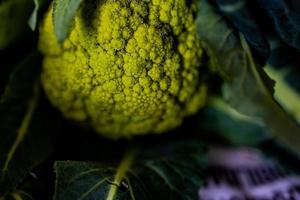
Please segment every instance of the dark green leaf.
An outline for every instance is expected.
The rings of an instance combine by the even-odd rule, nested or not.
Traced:
[[[53,21],[55,33],[59,42],[63,42],[68,35],[75,16],[81,2],[81,0],[54,0],[53,7]]]
[[[300,56],[300,53],[290,47],[286,45],[281,41],[273,37],[270,41],[272,51],[270,59],[268,61],[268,65],[265,69],[267,73],[270,77],[276,81],[275,90],[275,98],[287,112],[291,114],[300,125],[300,81],[299,83],[300,75],[300,64],[299,60]]]
[[[220,135],[228,140],[230,144],[236,145],[255,146],[268,139],[268,135],[262,124],[258,121],[246,115],[241,114],[227,104],[227,102],[220,97],[211,97],[208,104],[201,113],[201,117],[200,119],[199,126],[209,131],[213,131]]]
[[[288,75],[290,69],[288,68],[282,68],[281,70],[277,70],[273,68],[269,65],[266,69],[266,71],[270,77],[271,76],[275,81],[276,79],[275,92],[275,97],[278,102],[282,105],[284,109],[294,117],[296,121],[300,124],[300,94],[284,79],[289,76]]]
[[[253,47],[262,55],[265,61],[269,56],[270,50],[268,42],[260,29],[255,17],[257,17],[252,15],[252,14],[249,8],[254,1],[238,0],[214,0],[217,4],[220,10],[234,25],[240,32],[244,34],[244,35],[247,40],[251,45]]]
[[[263,1],[258,1],[263,9],[269,16],[271,20],[267,20],[274,24],[273,25],[276,30],[277,33],[284,42],[289,45],[300,51],[300,13],[299,15],[300,9],[300,5],[299,0],[275,0],[277,1],[271,0],[265,0]]]
[[[56,162],[55,168],[56,174],[56,189],[55,200],[67,200],[82,199],[86,200],[99,199],[113,200],[116,199],[120,200],[125,199],[141,199],[145,200],[150,199],[173,199],[171,200],[181,199],[192,200],[197,199],[197,192],[202,182],[203,173],[201,174],[206,162],[205,154],[206,152],[203,144],[195,139],[181,142],[172,142],[162,145],[157,145],[153,147],[147,146],[130,148],[121,160],[119,164],[110,166],[100,163],[94,163],[70,161],[64,161]]]
[[[0,101],[0,186],[0,197],[14,190],[18,184],[22,181],[26,174],[34,167],[48,157],[51,152],[51,138],[47,131],[51,131],[50,127],[54,127],[55,124],[48,125],[46,120],[44,120],[47,114],[42,108],[40,102],[41,95],[40,92],[39,76],[40,68],[40,57],[38,53],[35,52],[31,54],[17,66],[11,75],[10,80]]]
[[[223,77],[225,82],[224,87],[224,95],[231,106],[240,112],[262,120],[272,134],[278,139],[288,146],[299,152],[300,152],[300,129],[277,104],[273,99],[273,93],[272,82],[262,69],[262,67],[257,65],[252,56],[249,47],[244,38],[233,30],[226,22],[206,0],[202,0],[199,4],[199,8],[197,20],[198,32],[209,55],[211,60],[211,64],[216,71]]]
[[[31,4],[31,0],[26,0],[16,1],[6,0],[1,2],[0,3],[0,50],[6,49],[8,47],[22,37],[27,34],[27,32],[29,29],[27,24],[27,20],[30,15],[30,13],[32,9],[33,4]]]

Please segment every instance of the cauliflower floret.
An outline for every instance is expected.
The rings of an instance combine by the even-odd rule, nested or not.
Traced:
[[[66,117],[74,120],[91,124],[97,132],[111,138],[118,138],[149,133],[161,133],[176,127],[180,124],[185,116],[195,113],[204,103],[206,95],[206,88],[200,79],[199,68],[201,66],[202,48],[197,37],[193,16],[194,10],[194,5],[188,5],[185,0],[106,0],[104,4],[99,4],[96,8],[92,18],[87,19],[83,9],[77,14],[73,29],[63,44],[57,43],[53,29],[51,8],[40,29],[41,34],[39,46],[45,57],[43,65],[42,81],[46,92],[52,103],[61,110]]]

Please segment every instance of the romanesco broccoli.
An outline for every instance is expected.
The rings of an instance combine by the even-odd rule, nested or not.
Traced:
[[[58,43],[54,34],[52,18],[52,8],[47,14],[40,28],[39,48],[44,55],[42,79],[44,88],[51,102],[62,111],[66,117],[90,125],[98,132],[109,138],[129,137],[149,133],[159,133],[164,132],[180,125],[185,116],[195,113],[204,104],[206,95],[206,86],[200,79],[199,69],[203,52],[200,42],[197,37],[194,19],[195,5],[185,0],[107,0],[102,3],[84,3],[78,12],[70,34],[63,44]]]

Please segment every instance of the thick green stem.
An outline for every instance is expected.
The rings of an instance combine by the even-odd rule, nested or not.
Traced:
[[[136,147],[132,147],[134,148],[130,148],[125,154],[124,157],[120,163],[119,168],[118,166],[117,170],[113,183],[110,188],[107,196],[106,200],[113,200],[117,194],[118,188],[121,184],[125,177],[128,170],[129,170],[133,163],[137,155],[137,149]]]

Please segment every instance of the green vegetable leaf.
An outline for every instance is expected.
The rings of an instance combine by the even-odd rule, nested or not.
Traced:
[[[8,48],[16,42],[23,37],[27,35],[29,29],[27,24],[27,20],[30,15],[30,14],[32,7],[31,0],[25,0],[19,1],[13,0],[5,0],[1,2],[0,3],[0,14],[1,18],[0,25],[0,51]]]
[[[30,28],[34,31],[36,28],[37,24],[38,12],[40,4],[39,5],[39,0],[32,0],[34,1],[34,5],[35,5],[34,9],[29,19],[28,23]]]
[[[287,68],[287,67],[280,69],[275,69],[274,67],[268,66],[267,66],[266,70],[267,74],[276,80],[275,91],[275,97],[278,102],[282,105],[284,109],[294,117],[298,124],[300,124],[300,93],[297,92],[286,80],[291,70],[291,69]]]
[[[97,163],[73,161],[60,161],[55,163],[56,181],[56,189],[55,200],[66,200],[83,199],[87,200],[94,199],[117,200],[142,199],[170,199],[174,200],[179,199],[193,200],[198,198],[197,193],[202,181],[203,174],[202,173],[206,163],[204,146],[198,140],[188,140],[183,142],[175,141],[162,145],[162,144],[152,147],[145,145],[142,147],[134,147],[129,149],[119,163],[115,165],[108,165],[101,162]]]
[[[224,79],[224,96],[231,106],[238,111],[261,120],[271,133],[278,139],[288,146],[299,152],[300,150],[300,129],[277,104],[273,98],[273,84],[261,67],[254,61],[249,47],[243,37],[237,33],[227,24],[225,20],[207,0],[204,0],[199,2],[199,10],[197,20],[198,33],[201,38],[206,49],[211,59],[212,68],[218,72]]]
[[[31,169],[48,157],[52,150],[51,139],[50,135],[46,134],[52,129],[47,129],[55,124],[48,126],[47,121],[44,120],[47,114],[42,108],[40,102],[41,97],[39,80],[40,64],[39,60],[40,56],[37,52],[33,52],[25,60],[18,64],[12,73],[8,84],[3,95],[0,100],[0,119],[1,123],[0,130],[0,197],[4,196],[15,189],[25,176]]]
[[[55,33],[59,42],[63,42],[68,35],[73,21],[81,2],[81,0],[54,0],[53,7],[53,21]]]
[[[33,0],[34,6],[34,8],[32,12],[28,21],[28,24],[32,31],[35,31],[38,24],[39,16],[39,12],[43,11],[43,9],[49,2],[49,0]]]
[[[234,145],[241,146],[256,146],[262,142],[268,140],[269,136],[266,131],[262,123],[259,121],[246,115],[241,114],[231,107],[225,100],[220,97],[210,97],[208,101],[208,105],[202,110],[199,120],[200,120],[199,125],[202,129],[209,131],[213,131],[227,140],[229,144]]]

